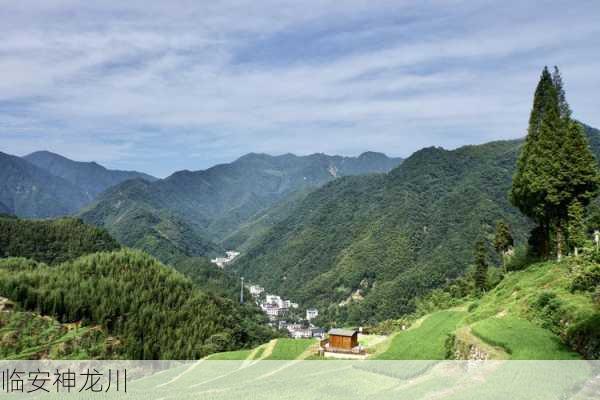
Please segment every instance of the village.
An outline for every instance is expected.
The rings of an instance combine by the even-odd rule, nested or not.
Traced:
[[[305,313],[301,313],[298,304],[288,299],[284,299],[278,295],[266,293],[262,286],[251,284],[248,289],[256,303],[269,318],[269,324],[276,329],[287,331],[290,337],[295,339],[316,338],[323,339],[325,335],[324,329],[314,325],[313,322],[318,316],[318,309],[314,308],[310,308],[306,309]]]
[[[275,329],[284,332],[292,339],[313,339],[317,342],[316,352],[320,357],[341,358],[367,358],[367,348],[363,345],[373,340],[364,340],[370,336],[376,337],[375,343],[384,339],[380,336],[366,335],[361,327],[354,329],[344,329],[334,328],[327,331],[323,328],[318,326],[313,322],[319,317],[319,309],[312,307],[302,310],[299,304],[276,294],[267,293],[264,287],[251,283],[244,284],[244,278],[241,277],[240,303],[244,303],[245,290],[247,289],[256,305],[266,314],[269,320],[268,324]],[[231,250],[226,252],[226,256],[212,259],[212,263],[222,268],[234,261],[241,253]]]

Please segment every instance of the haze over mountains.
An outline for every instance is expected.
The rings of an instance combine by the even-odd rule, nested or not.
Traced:
[[[29,218],[43,218],[61,216],[74,213],[95,199],[97,195],[108,187],[132,178],[141,178],[149,180],[157,180],[149,175],[133,171],[127,171],[109,170],[93,162],[88,163],[72,161],[57,154],[45,151],[33,153],[22,158],[0,152],[0,208],[3,212]]]
[[[38,151],[22,157],[26,160],[53,175],[63,178],[83,190],[90,200],[94,199],[102,192],[108,188],[129,179],[140,178],[150,182],[158,179],[142,172],[132,171],[110,170],[94,162],[80,162],[74,161],[57,154],[46,151]]]

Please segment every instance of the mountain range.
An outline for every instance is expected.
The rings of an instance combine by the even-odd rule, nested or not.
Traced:
[[[223,252],[223,244],[233,235],[238,246],[253,238],[260,229],[252,229],[238,235],[239,230],[249,226],[259,226],[256,220],[264,221],[265,213],[283,201],[292,200],[330,181],[343,176],[387,172],[401,163],[401,159],[388,157],[380,153],[367,152],[357,157],[330,156],[323,154],[300,156],[289,154],[278,156],[250,153],[229,164],[223,164],[201,171],[179,171],[164,179],[153,182],[139,180],[127,181],[107,190],[89,207],[81,212],[80,217],[88,223],[105,227],[113,236],[126,245],[143,249],[163,260],[170,262],[180,257],[214,255]]]
[[[230,267],[232,271],[306,306],[317,306],[328,321],[361,322],[398,316],[413,310],[415,298],[464,274],[472,261],[472,245],[480,237],[491,239],[496,222],[502,219],[511,225],[517,242],[524,243],[530,224],[509,203],[507,195],[517,157],[523,142],[515,139],[465,147],[450,151],[433,147],[421,150],[404,160],[369,151],[355,158],[314,154],[309,156],[248,154],[231,163],[219,165],[202,171],[180,171],[160,181],[136,172],[109,171],[95,163],[78,163],[47,152],[38,152],[23,158],[1,154],[3,180],[0,196],[0,211],[31,217],[45,217],[72,213],[80,209],[78,216],[87,222],[104,228],[122,244],[143,250],[174,266],[191,257],[217,255],[226,249],[242,249],[244,254]],[[593,153],[600,157],[600,132],[584,125]],[[192,272],[195,262],[187,262],[185,269]],[[198,258],[204,272],[207,268],[206,260]],[[487,254],[494,260],[493,248]]]
[[[73,214],[94,200],[99,193],[111,186],[133,178],[141,178],[153,181],[157,179],[146,174],[133,171],[127,171],[109,170],[93,162],[88,163],[73,161],[54,153],[43,151],[33,153],[22,158],[0,152],[0,212],[28,218],[44,218],[62,216]]]

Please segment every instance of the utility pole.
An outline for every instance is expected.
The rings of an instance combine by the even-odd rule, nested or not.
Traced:
[[[245,278],[241,277],[241,284],[240,299],[240,303],[243,304],[244,302],[244,279]]]

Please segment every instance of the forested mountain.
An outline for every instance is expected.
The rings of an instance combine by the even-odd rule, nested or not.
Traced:
[[[397,316],[413,311],[415,297],[464,273],[473,258],[473,244],[481,236],[491,240],[497,220],[506,220],[512,228],[517,242],[523,243],[531,224],[509,203],[508,195],[518,153],[523,142],[519,140],[496,142],[449,151],[438,148],[428,148],[417,152],[388,174],[339,179],[308,195],[289,216],[269,230],[260,240],[234,264],[234,269],[253,282],[260,283],[268,289],[302,302],[306,306],[318,306],[325,314],[324,318],[335,321],[359,323]],[[597,131],[588,129],[592,146],[597,151]]]
[[[232,163],[220,165],[201,171],[180,171],[165,179],[150,183],[139,180],[125,182],[108,190],[92,205],[81,213],[81,217],[87,222],[107,228],[112,235],[124,244],[144,249],[163,260],[168,261],[181,256],[209,255],[222,251],[219,243],[236,232],[243,225],[261,217],[269,208],[283,200],[293,197],[293,193],[317,187],[340,176],[388,171],[402,161],[377,153],[365,153],[358,157],[345,157],[316,154],[302,157],[289,154],[278,156],[252,153],[244,156]],[[238,239],[235,243],[240,245],[242,240]],[[254,235],[246,233],[247,238]]]
[[[6,212],[24,217],[43,218],[70,214],[78,210],[88,202],[88,198],[85,193],[76,186],[64,179],[53,175],[21,158],[0,152],[0,202]]]
[[[22,157],[26,160],[53,175],[63,178],[81,189],[88,197],[90,201],[94,199],[103,191],[110,187],[130,179],[140,178],[149,181],[155,181],[157,178],[151,176],[140,172],[132,171],[110,170],[94,162],[79,162],[71,160],[60,155],[47,151],[38,151]]]
[[[120,248],[119,244],[103,229],[84,224],[81,220],[70,218],[65,218],[54,220],[24,220],[13,217],[6,217],[0,216],[0,258],[11,257],[23,257],[50,264],[56,264],[72,260],[84,255],[96,252],[115,250]]]

